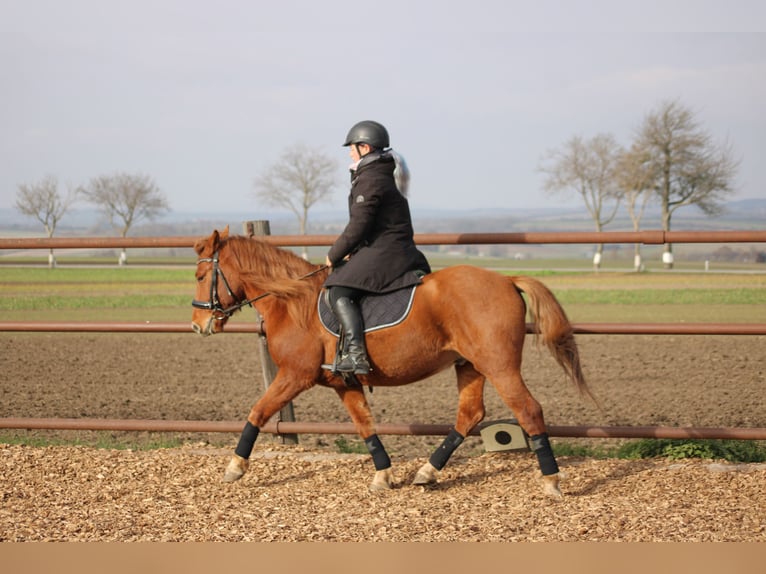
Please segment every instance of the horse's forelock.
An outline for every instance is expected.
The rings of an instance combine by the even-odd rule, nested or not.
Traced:
[[[228,238],[228,226],[221,232],[215,230],[207,237],[198,239],[194,245],[194,249],[199,256],[203,256],[206,252],[210,256],[219,249],[221,243]]]

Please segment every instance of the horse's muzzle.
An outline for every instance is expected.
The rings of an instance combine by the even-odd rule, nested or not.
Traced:
[[[191,325],[194,332],[204,337],[214,334],[212,327],[213,321],[209,320],[206,324],[204,328],[197,324],[196,322],[192,321]]]

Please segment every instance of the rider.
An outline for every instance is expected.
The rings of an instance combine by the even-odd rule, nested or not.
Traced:
[[[413,229],[408,202],[402,190],[397,187],[395,170],[402,160],[389,147],[389,136],[385,127],[376,121],[361,121],[352,126],[343,145],[350,148],[351,191],[348,199],[349,211],[349,223],[327,253],[326,264],[333,269],[324,284],[328,291],[328,301],[343,330],[346,343],[336,366],[337,372],[370,373],[370,365],[365,345],[363,320],[359,306],[360,298],[369,293],[384,293],[420,283],[422,276],[431,271],[426,258],[416,247],[413,238]]]

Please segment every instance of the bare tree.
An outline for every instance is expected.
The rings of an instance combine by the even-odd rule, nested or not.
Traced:
[[[300,234],[306,234],[309,209],[316,203],[329,197],[337,183],[338,164],[335,160],[325,155],[321,150],[298,144],[286,150],[281,156],[278,161],[257,177],[254,183],[256,197],[271,205],[288,208],[298,219]],[[303,246],[303,257],[307,259],[307,248]]]
[[[611,134],[599,134],[587,141],[578,136],[573,137],[559,149],[548,152],[539,169],[547,176],[543,188],[548,192],[573,192],[580,195],[599,232],[615,218],[620,201],[620,194],[616,179],[616,169],[617,161],[623,151]],[[594,255],[593,263],[595,270],[600,268],[604,244],[599,244]]]
[[[58,223],[69,208],[76,199],[76,192],[71,188],[63,198],[58,189],[58,182],[56,177],[49,175],[37,183],[19,184],[15,206],[22,214],[33,217],[43,224],[48,238],[53,237]],[[49,252],[49,267],[54,268],[56,264],[53,248]]]
[[[652,186],[656,178],[649,156],[642,150],[634,146],[629,150],[625,151],[618,160],[617,173],[618,183],[625,201],[627,210],[633,225],[633,231],[640,232],[640,224],[649,201],[653,196],[654,190]],[[641,244],[637,242],[634,246],[634,269],[639,272],[642,267]]]
[[[659,197],[662,213],[662,226],[665,231],[671,231],[671,219],[676,210],[684,206],[695,205],[708,215],[714,215],[723,211],[721,200],[734,191],[732,181],[739,166],[739,161],[733,158],[731,148],[727,145],[718,146],[713,142],[710,134],[700,128],[693,112],[676,101],[668,101],[660,104],[656,110],[648,114],[636,134],[635,146],[648,156],[656,177],[652,186]],[[666,268],[673,268],[672,244],[667,243],[663,253],[663,262]]]
[[[166,212],[170,209],[165,197],[150,177],[142,174],[134,174],[117,173],[117,174],[100,176],[91,180],[87,187],[81,190],[82,194],[91,202],[95,204],[109,220],[111,225],[119,230],[121,237],[126,237],[131,227],[142,219],[151,220]],[[126,249],[123,247],[119,260],[119,265],[124,265],[127,261]]]

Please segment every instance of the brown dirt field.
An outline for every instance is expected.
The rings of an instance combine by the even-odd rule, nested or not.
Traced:
[[[398,488],[375,496],[366,491],[374,469],[368,456],[338,455],[334,435],[302,435],[300,447],[281,446],[268,434],[258,440],[250,473],[237,484],[222,484],[220,479],[236,435],[183,435],[184,448],[145,451],[88,448],[0,446],[0,540],[123,541],[141,540],[382,541],[577,541],[766,541],[766,465],[731,465],[713,461],[601,460],[561,457],[563,502],[549,501],[540,494],[534,457],[528,453],[483,454],[479,438],[468,438],[433,487],[412,487],[409,481],[441,437],[382,437],[393,459]],[[263,385],[255,336],[230,334],[204,339],[192,335],[0,333],[0,416],[243,420]],[[588,383],[603,405],[603,412],[581,399],[546,352],[529,345],[525,351],[524,377],[552,425],[586,424],[766,427],[764,336],[579,336],[578,340]],[[394,389],[376,388],[369,399],[378,422],[452,423],[457,399],[453,373],[444,373],[418,384]],[[334,392],[316,387],[294,401],[297,419],[307,421],[348,421]],[[511,416],[489,384],[486,391],[487,421]],[[94,441],[96,433],[1,431],[5,434],[58,436]],[[113,441],[145,442],[157,437],[148,433],[107,433]]]

